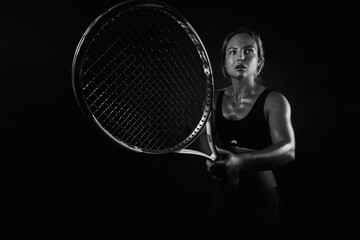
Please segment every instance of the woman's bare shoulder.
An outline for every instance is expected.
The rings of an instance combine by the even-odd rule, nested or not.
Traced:
[[[281,93],[276,91],[271,91],[266,98],[265,107],[269,109],[275,109],[290,110],[290,106],[289,102],[285,96]]]

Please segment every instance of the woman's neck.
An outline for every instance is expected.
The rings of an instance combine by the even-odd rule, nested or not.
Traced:
[[[235,102],[240,101],[245,98],[253,95],[256,93],[260,85],[256,83],[256,81],[252,79],[232,79],[232,97]]]

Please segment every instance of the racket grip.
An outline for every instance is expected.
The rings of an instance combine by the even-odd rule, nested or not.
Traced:
[[[215,160],[212,161],[214,161],[218,160],[220,156],[217,151],[212,134],[212,128],[209,120],[206,124],[207,140],[209,144],[210,149],[212,153],[210,158]]]

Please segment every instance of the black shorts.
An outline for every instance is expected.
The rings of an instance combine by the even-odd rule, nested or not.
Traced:
[[[252,188],[230,187],[217,184],[214,190],[214,194],[209,208],[208,217],[205,230],[205,235],[210,236],[226,236],[240,238],[245,235],[252,236],[277,236],[285,234],[283,208],[280,193],[277,187],[261,189],[262,188]]]

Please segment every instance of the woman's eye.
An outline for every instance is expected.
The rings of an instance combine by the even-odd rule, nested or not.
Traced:
[[[254,50],[252,49],[246,49],[245,52],[246,54],[250,54],[254,52]]]
[[[237,53],[236,52],[235,50],[231,50],[230,52],[229,50],[229,55],[233,55]]]

